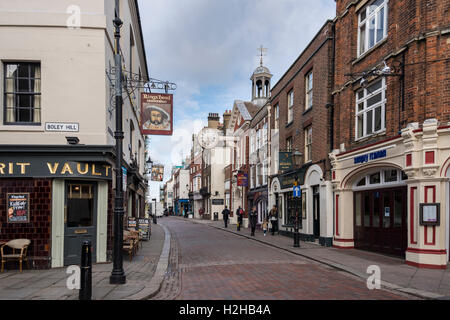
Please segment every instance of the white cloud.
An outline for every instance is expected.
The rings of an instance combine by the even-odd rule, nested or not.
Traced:
[[[335,2],[330,0],[139,0],[141,17],[149,69],[150,77],[174,82],[179,86],[174,94],[174,111],[175,131],[173,137],[152,137],[151,156],[170,166],[181,159],[179,149],[186,155],[190,147],[185,138],[197,130],[196,123],[206,124],[208,112],[216,112],[220,114],[226,109],[231,109],[235,99],[249,100],[251,96],[251,87],[250,76],[259,63],[257,48],[261,45],[269,49],[263,62],[273,73],[273,86],[291,65],[327,20],[335,16]],[[170,174],[166,166],[166,177]]]

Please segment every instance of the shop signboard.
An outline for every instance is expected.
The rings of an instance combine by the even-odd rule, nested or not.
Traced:
[[[279,171],[287,171],[292,170],[293,165],[292,162],[292,153],[290,152],[279,152]]]
[[[145,240],[149,240],[150,238],[151,232],[151,228],[150,219],[144,218],[139,218],[138,221],[138,226],[141,237]]]
[[[8,207],[7,223],[30,223],[29,208],[29,193],[8,193],[7,196],[7,209]]]
[[[212,199],[212,205],[224,205],[224,199]]]
[[[237,186],[247,187],[248,185],[248,175],[245,173],[238,173],[237,176]]]
[[[420,225],[425,226],[439,226],[440,224],[440,203],[421,203],[420,206]]]
[[[132,228],[136,229],[137,227],[137,222],[135,217],[129,217],[128,220],[128,228]]]

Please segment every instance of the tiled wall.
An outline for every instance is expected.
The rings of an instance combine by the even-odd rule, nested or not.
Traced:
[[[28,249],[28,255],[30,258],[30,267],[39,268],[50,268],[51,244],[51,197],[52,191],[51,189],[52,179],[0,179],[0,241],[8,241],[13,239],[22,238],[30,239],[31,243]],[[29,207],[30,223],[23,223],[7,224],[7,193],[30,193]]]

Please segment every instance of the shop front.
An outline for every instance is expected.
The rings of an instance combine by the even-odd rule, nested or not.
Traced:
[[[92,244],[92,262],[106,262],[111,248],[112,190],[112,149],[107,147],[44,147],[16,147],[0,146],[3,152],[0,161],[0,240],[7,241],[19,238],[25,238],[31,240],[28,254],[33,268],[44,268],[59,267],[80,263],[81,247],[84,240],[90,240]]]
[[[450,162],[450,132],[448,126],[438,126],[437,120],[431,119],[424,122],[421,128],[416,124],[412,124],[402,130],[401,135],[372,144],[365,147],[345,152],[335,152],[330,154],[332,166],[333,188],[334,232],[333,245],[338,248],[356,248],[405,258],[407,264],[427,268],[447,268],[449,243],[448,216],[449,210],[448,199],[450,195],[448,166]]]

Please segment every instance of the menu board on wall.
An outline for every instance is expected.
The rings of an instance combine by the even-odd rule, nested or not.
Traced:
[[[29,193],[7,193],[7,223],[27,223],[30,221],[29,210]]]

